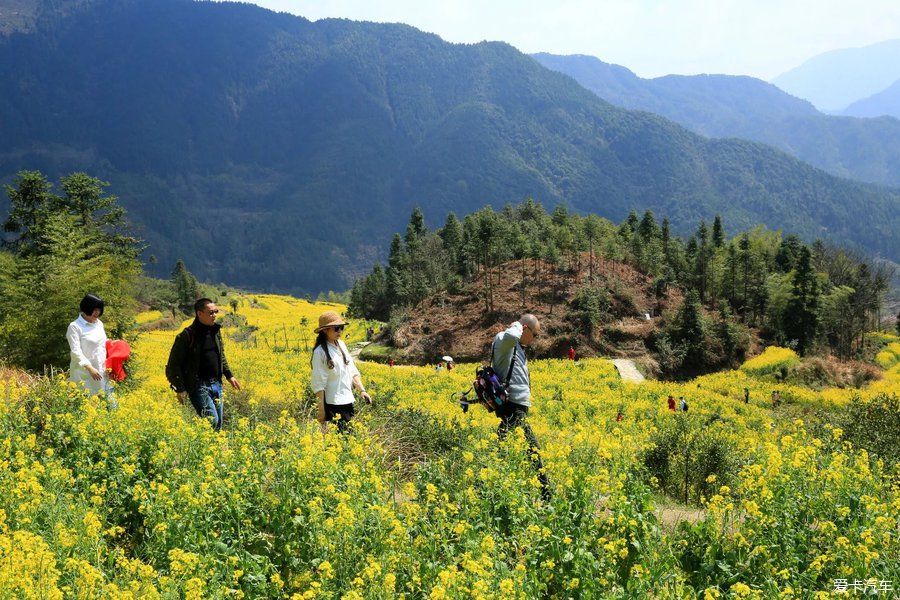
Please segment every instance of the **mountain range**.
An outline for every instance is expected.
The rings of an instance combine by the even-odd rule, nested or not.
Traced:
[[[201,278],[256,289],[305,293],[346,288],[357,275],[368,269],[415,206],[421,206],[431,225],[440,224],[448,211],[467,213],[486,204],[499,205],[528,198],[621,220],[633,209],[670,217],[675,232],[686,233],[701,219],[720,214],[733,231],[761,223],[811,238],[824,237],[896,260],[900,257],[900,196],[893,191],[832,176],[762,143],[732,139],[708,139],[658,115],[618,108],[504,43],[452,44],[408,26],[329,19],[314,22],[244,4],[174,0],[45,0],[23,25],[7,28],[0,42],[0,178],[8,182],[20,169],[40,169],[52,177],[80,169],[110,181],[157,260],[147,268],[164,275],[179,257]],[[12,4],[27,0],[0,0],[0,15]]]
[[[799,66],[773,79],[772,83],[791,94],[808,100],[821,110],[830,113],[859,114],[845,111],[852,104],[881,92],[900,80],[900,38],[858,48],[837,49],[814,56]],[[881,114],[897,114],[895,111]]]
[[[568,75],[603,99],[623,108],[648,111],[661,115],[703,135],[720,138],[737,137],[766,143],[835,175],[892,186],[900,186],[900,120],[888,117],[862,119],[822,114],[809,102],[790,95],[774,85],[752,77],[723,75],[667,76],[644,80],[624,67],[606,63],[594,57],[580,55],[566,56],[535,54],[534,58],[544,66]]]
[[[869,97],[856,101],[844,110],[843,114],[850,116],[863,117],[875,117],[883,115],[888,115],[900,119],[900,79],[887,88]]]

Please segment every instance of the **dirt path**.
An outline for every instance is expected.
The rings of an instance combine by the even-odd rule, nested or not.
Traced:
[[[622,380],[635,383],[639,383],[644,382],[645,378],[636,367],[634,361],[629,359],[614,359],[612,360]]]
[[[372,342],[359,342],[357,346],[350,352],[351,356],[355,359],[358,359],[360,354],[363,349]]]

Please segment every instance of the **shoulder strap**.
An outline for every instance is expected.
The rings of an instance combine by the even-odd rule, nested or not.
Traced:
[[[516,354],[516,350],[519,345],[517,341],[513,349],[509,368],[506,376],[504,380],[504,386],[508,386],[511,379],[512,374],[514,366]],[[496,340],[493,341],[491,347],[491,364],[493,367],[494,360],[495,348],[495,344]]]
[[[519,346],[518,341],[514,347],[512,353],[509,369],[504,382],[505,386],[508,387],[510,382],[513,371],[516,355],[516,351]]]

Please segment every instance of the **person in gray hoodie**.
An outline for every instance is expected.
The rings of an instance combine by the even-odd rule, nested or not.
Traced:
[[[498,429],[499,439],[504,439],[513,428],[521,427],[529,446],[529,454],[538,474],[542,489],[542,497],[546,500],[550,499],[549,481],[545,473],[540,454],[540,446],[526,418],[531,402],[530,376],[524,348],[530,345],[541,330],[538,318],[531,314],[525,314],[517,321],[512,323],[509,328],[495,336],[492,344],[491,355],[492,367],[506,385],[507,399],[496,411],[501,420]]]

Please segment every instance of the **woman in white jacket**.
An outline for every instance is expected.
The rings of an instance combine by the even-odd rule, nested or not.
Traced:
[[[340,338],[346,324],[336,312],[328,311],[320,315],[316,342],[313,349],[312,360],[311,389],[317,395],[318,407],[317,419],[325,432],[326,423],[337,419],[338,430],[343,433],[348,430],[349,422],[355,414],[353,388],[360,390],[362,398],[368,403],[372,402],[361,381],[361,376],[345,344]]]
[[[106,365],[106,344],[107,338],[104,326],[100,319],[104,311],[104,301],[96,295],[88,294],[81,300],[79,317],[69,324],[66,334],[70,349],[70,359],[69,380],[81,384],[91,395],[102,395],[106,397],[110,408],[117,408],[117,403],[111,392]]]

